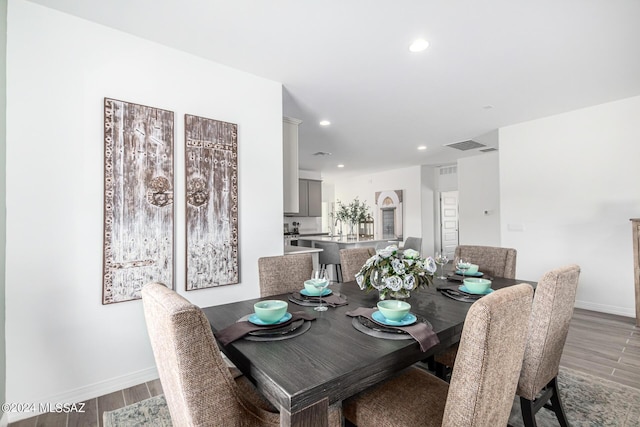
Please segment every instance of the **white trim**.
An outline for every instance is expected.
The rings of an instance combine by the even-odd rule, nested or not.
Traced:
[[[159,378],[156,367],[154,366],[149,368],[129,374],[96,383],[58,394],[44,397],[37,400],[36,407],[40,403],[74,403],[81,402],[147,382]],[[0,421],[0,427],[6,427],[8,423],[15,422],[24,419],[33,417],[40,414],[40,412],[33,412],[19,413],[5,413]]]
[[[636,314],[633,308],[628,308],[595,303],[584,301],[575,301],[575,307],[578,308],[594,311],[623,316],[633,318],[635,319]]]

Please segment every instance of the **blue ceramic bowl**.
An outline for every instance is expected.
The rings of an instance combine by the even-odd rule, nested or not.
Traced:
[[[288,307],[288,303],[286,301],[276,300],[263,300],[265,301],[260,301],[254,304],[254,310],[257,317],[261,320],[266,323],[273,323],[277,322],[284,317],[287,312]]]
[[[411,308],[410,304],[404,301],[394,300],[385,300],[377,302],[377,307],[378,309],[386,319],[394,321],[399,321],[403,319],[409,312]]]
[[[481,294],[486,292],[491,286],[491,281],[486,279],[480,278],[467,278],[463,281],[465,286],[469,292],[474,293]]]
[[[470,264],[470,266],[466,273],[473,274],[478,272],[479,268],[479,266],[475,264]]]
[[[309,295],[314,296],[319,296],[326,288],[326,286],[322,288],[318,288],[313,284],[315,280],[308,280],[304,282],[304,286]]]

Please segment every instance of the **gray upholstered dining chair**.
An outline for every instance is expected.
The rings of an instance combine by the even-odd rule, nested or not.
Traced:
[[[342,249],[340,251],[340,256],[342,272],[342,277],[344,282],[355,281],[355,276],[360,270],[366,261],[368,259],[375,254],[375,248],[371,247],[366,247],[362,248]]]
[[[478,265],[479,271],[483,272],[486,276],[500,277],[514,279],[516,274],[516,263],[517,253],[516,249],[508,248],[484,246],[460,245],[455,248],[455,258],[460,258]],[[455,361],[456,356],[457,346],[455,345],[448,349],[434,356],[434,368],[437,375],[441,378],[445,379],[453,366]]]
[[[338,244],[334,242],[314,242],[314,247],[324,249],[318,254],[319,258],[319,263],[320,267],[326,269],[328,265],[334,265],[336,273],[336,282],[342,282],[341,275],[341,263]]]
[[[304,281],[310,280],[313,269],[313,261],[310,253],[296,254],[258,258],[260,293],[261,297],[265,297],[298,291],[304,287]]]
[[[345,418],[359,427],[398,426],[440,426],[455,427],[488,426],[503,426],[507,424],[522,363],[529,316],[531,311],[532,287],[526,283],[501,289],[475,302],[469,309],[463,329],[457,361],[449,384],[419,368],[414,367],[404,371],[397,376],[344,401],[343,408]]]
[[[484,246],[460,245],[455,248],[455,258],[461,258],[479,266],[479,270],[489,276],[515,279],[516,273],[516,263],[517,253],[516,249],[508,248]]]
[[[234,378],[221,356],[207,318],[199,308],[162,284],[152,283],[145,286],[142,291],[142,299],[145,318],[154,356],[173,425],[178,426],[211,426],[215,425],[272,426],[279,426],[279,414],[255,389],[250,381],[244,375]]]
[[[388,246],[392,244],[391,243],[387,241],[380,241],[382,242],[377,242],[375,247],[376,251],[383,249],[384,249]]]
[[[417,251],[421,253],[422,251],[422,238],[414,237],[407,237],[402,248],[403,250],[408,249],[412,249]]]
[[[564,347],[573,311],[580,272],[579,265],[569,265],[547,272],[539,281],[535,291],[523,364],[516,393],[519,397],[525,427],[536,427],[535,414],[543,406],[551,402],[550,409],[553,410],[561,426],[569,426],[559,396],[557,380],[561,355]]]

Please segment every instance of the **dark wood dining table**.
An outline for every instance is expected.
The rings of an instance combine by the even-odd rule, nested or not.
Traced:
[[[377,292],[368,293],[359,289],[355,281],[331,285],[331,289],[347,297],[348,305],[330,308],[324,312],[313,311],[313,307],[302,307],[289,302],[289,311],[303,311],[317,316],[306,333],[290,339],[262,342],[241,339],[220,347],[223,352],[280,412],[281,426],[327,426],[329,405],[340,405],[343,400],[450,346],[459,341],[467,311],[472,304],[454,300],[437,291],[438,286],[455,286],[457,282],[435,279],[433,285],[413,292],[408,300],[412,307],[411,312],[425,318],[431,323],[441,343],[423,353],[415,340],[391,340],[370,336],[357,330],[346,312],[361,307],[375,307],[378,300]],[[288,294],[254,299],[203,308],[214,333],[232,324],[242,317],[253,312],[253,304],[261,299],[275,299],[288,300]],[[535,286],[535,282],[521,280],[493,278],[492,288],[496,289],[524,282]]]

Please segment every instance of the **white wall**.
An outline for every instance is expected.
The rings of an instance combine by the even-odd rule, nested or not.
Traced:
[[[175,113],[176,290],[198,305],[208,306],[259,296],[257,257],[282,253],[282,84],[260,78],[21,0],[9,2],[7,69],[7,233],[6,286],[7,402],[67,402],[85,399],[154,377],[155,371],[140,300],[101,306],[102,278],[103,170],[103,97],[109,97],[171,110]],[[239,128],[239,221],[241,284],[185,293],[184,184],[184,113],[237,123]]]
[[[5,394],[6,390],[5,315],[5,259],[6,237],[6,123],[6,38],[7,0],[0,0],[0,402],[6,402]],[[0,421],[0,426],[4,422],[5,416],[4,413]]]
[[[496,151],[458,160],[457,174],[458,178],[459,202],[459,243],[467,245],[501,246],[500,231],[500,194],[499,157]]]
[[[635,317],[631,227],[629,219],[640,216],[640,169],[638,165],[640,152],[640,97],[634,97],[500,129],[500,163],[502,244],[518,249],[518,278],[537,279],[547,270],[570,263],[580,264],[582,271],[577,296],[577,307]]]
[[[398,190],[404,190],[403,197],[404,210],[403,227],[403,236],[422,237],[421,196],[421,166],[402,168],[341,180],[335,184],[335,198],[346,204],[351,202],[356,197],[367,203],[373,213],[375,209],[375,193],[379,191]],[[345,226],[343,233],[348,232]]]

